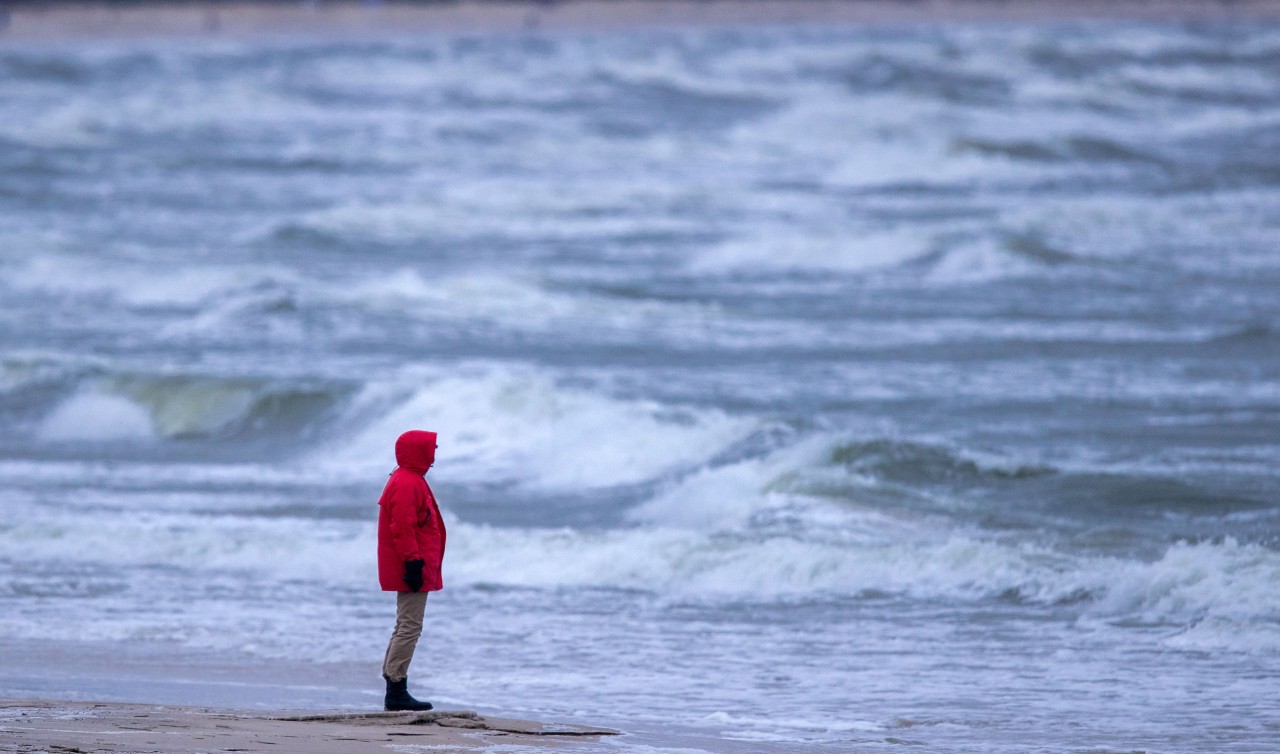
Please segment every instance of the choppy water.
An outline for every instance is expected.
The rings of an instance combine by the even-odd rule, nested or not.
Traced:
[[[445,590],[429,604],[430,665],[420,658],[414,676],[438,701],[617,724],[647,734],[602,748],[640,751],[685,746],[715,751],[890,750],[915,742],[939,751],[1276,751],[1280,732],[1280,25],[1004,25],[947,28],[771,29],[396,39],[158,42],[0,48],[0,626],[5,638],[221,654],[233,668],[288,663],[368,664],[368,687],[336,686],[327,700],[369,705],[391,613],[374,575],[374,507],[400,430],[418,426],[442,433],[434,484],[451,520]]]

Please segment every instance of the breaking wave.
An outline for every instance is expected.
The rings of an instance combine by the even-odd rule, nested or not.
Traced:
[[[373,384],[355,399],[350,415],[372,417],[352,440],[323,450],[324,463],[368,474],[394,466],[392,451],[396,437],[408,428],[428,428],[440,433],[440,472],[445,478],[484,484],[519,484],[535,488],[577,490],[641,483],[703,463],[726,446],[751,431],[753,423],[716,410],[674,407],[649,401],[620,399],[566,386],[537,371],[478,369],[469,374],[406,376],[395,382]]]
[[[342,394],[331,387],[300,387],[263,380],[189,376],[117,376],[88,380],[55,407],[42,419],[38,433],[44,440],[58,442],[85,440],[176,440],[271,434],[297,434],[336,405]]]
[[[939,531],[928,537],[857,543],[824,542],[792,536],[754,536],[744,532],[711,534],[694,530],[657,527],[592,532],[567,528],[511,528],[469,524],[451,519],[446,581],[455,588],[616,589],[650,593],[663,601],[756,602],[907,598],[921,600],[1012,603],[1076,612],[1081,620],[1165,625],[1171,646],[1280,651],[1280,642],[1262,637],[1264,627],[1280,622],[1280,598],[1273,586],[1280,577],[1280,552],[1231,540],[1174,544],[1152,561],[1079,555],[1024,543],[1012,544]],[[308,579],[334,587],[358,589],[375,582],[374,524],[289,518],[196,517],[178,513],[142,513],[135,516],[89,522],[76,516],[26,520],[0,528],[0,559],[12,561],[36,546],[45,558],[114,568],[196,562],[212,574],[254,572],[256,579],[285,581]],[[123,591],[119,584],[88,580],[84,589],[50,596],[89,597]],[[45,590],[39,577],[6,581],[4,597]],[[65,589],[65,575],[50,574],[48,589]],[[1233,638],[1244,632],[1254,639],[1240,647]]]

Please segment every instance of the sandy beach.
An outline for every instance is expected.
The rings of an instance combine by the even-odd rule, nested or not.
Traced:
[[[91,751],[136,752],[260,751],[359,754],[363,752],[383,752],[400,745],[447,747],[449,751],[481,751],[495,744],[554,747],[566,742],[597,739],[617,732],[607,729],[481,716],[472,711],[434,711],[423,713],[350,713],[266,714],[211,708],[108,703],[0,700],[0,750],[24,752],[40,751],[69,752]]]
[[[1139,20],[1274,17],[1280,15],[1280,4],[1272,0],[1120,0],[1078,0],[1068,3],[1039,0],[996,2],[985,0],[733,0],[566,0],[559,2],[493,2],[471,1],[419,4],[336,2],[265,3],[235,2],[169,4],[161,2],[114,5],[97,3],[21,4],[0,13],[0,40],[50,40],[86,37],[119,38],[169,36],[316,34],[355,35],[379,32],[412,33],[486,31],[515,31],[531,29],[576,30],[734,25],[807,24],[887,24],[941,22],[1025,21],[1059,19],[1128,19]]]

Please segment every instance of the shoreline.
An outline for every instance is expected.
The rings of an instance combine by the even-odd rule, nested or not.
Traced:
[[[557,724],[479,715],[472,711],[390,712],[268,713],[231,709],[127,703],[0,699],[0,748],[22,751],[35,750],[140,752],[159,751],[182,754],[220,750],[243,751],[306,751],[315,754],[379,754],[397,745],[448,747],[454,751],[482,752],[496,743],[550,748],[620,734],[617,730],[581,725]]]
[[[137,3],[25,3],[0,6],[0,46],[9,41],[44,41],[170,37],[249,37],[261,35],[330,35],[351,36],[447,32],[594,31],[731,26],[804,25],[885,25],[932,23],[1064,21],[1068,20],[1179,21],[1202,19],[1280,19],[1280,0],[1075,0],[1066,4],[1049,0],[693,0],[465,0],[416,4],[339,0],[331,2],[246,2],[238,0],[181,3],[145,0]]]

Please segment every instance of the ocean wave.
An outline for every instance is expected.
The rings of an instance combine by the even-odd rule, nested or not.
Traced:
[[[408,197],[394,202],[374,203],[363,201],[342,203],[275,221],[257,234],[268,242],[321,249],[364,249],[370,242],[386,245],[448,240],[546,240],[621,239],[640,234],[664,234],[698,237],[707,231],[706,223],[690,217],[684,217],[662,206],[679,200],[656,188],[639,188],[628,183],[592,186],[590,196],[573,191],[566,176],[547,186],[539,181],[527,186],[477,186],[445,188],[431,195]],[[646,213],[639,209],[658,209]]]
[[[1280,598],[1273,586],[1280,575],[1280,552],[1231,540],[1174,544],[1153,560],[1075,554],[1028,543],[1008,543],[940,531],[933,537],[851,544],[815,541],[789,536],[752,537],[656,527],[591,531],[566,528],[518,528],[468,524],[450,516],[450,547],[444,577],[453,588],[612,589],[650,593],[667,602],[779,602],[898,598],[963,604],[994,602],[1068,611],[1083,620],[1124,626],[1136,622],[1172,629],[1165,637],[1175,646],[1234,646],[1229,637],[1280,621]],[[0,528],[0,561],[92,563],[109,570],[85,582],[85,590],[58,587],[59,572],[7,581],[0,596],[15,598],[34,595],[77,597],[120,593],[120,569],[195,563],[212,574],[253,573],[255,582],[305,580],[337,588],[375,587],[374,513],[366,523],[285,518],[250,518],[141,511],[132,516],[101,519],[49,514],[26,516]],[[1260,642],[1234,649],[1275,649],[1274,643]]]
[[[1060,280],[1066,275],[1082,275],[1100,269],[1116,269],[1113,260],[1081,250],[1065,248],[1050,234],[1041,229],[1009,228],[996,233],[977,235],[958,233],[948,238],[942,237],[934,244],[935,250],[907,263],[904,268],[919,271],[923,279],[936,286],[969,285],[1004,280],[1054,277]]]
[[[342,397],[340,390],[329,387],[292,386],[268,380],[190,376],[125,376],[90,378],[48,412],[39,425],[38,436],[50,442],[159,439],[173,440],[254,435],[284,434],[295,435],[336,405]]]
[[[1204,652],[1213,651],[1241,652],[1250,654],[1265,653],[1271,654],[1280,653],[1280,631],[1276,630],[1280,622],[1280,617],[1275,617],[1245,620],[1210,615],[1190,621],[1185,627],[1163,640],[1164,645],[1172,648]]]
[[[1061,546],[1094,554],[1151,553],[1170,537],[1233,535],[1246,542],[1270,542],[1266,528],[1246,523],[1249,514],[1267,510],[1266,498],[1248,489],[1227,491],[1203,482],[1204,475],[1222,471],[1223,461],[1197,465],[1193,458],[1172,468],[1168,455],[1153,463],[1058,457],[1051,460],[1014,451],[990,452],[939,441],[932,442],[886,437],[852,438],[842,434],[820,433],[780,447],[722,463],[715,463],[664,479],[652,496],[628,509],[625,519],[634,524],[728,534],[745,531],[755,536],[789,535],[821,542],[868,546],[885,541],[934,540],[939,532],[962,531],[979,538],[1012,536],[1049,547]],[[1236,467],[1254,473],[1265,468],[1254,459],[1241,458]],[[1100,530],[1121,535],[1119,540],[1091,535]]]
[[[1206,65],[1198,61],[1188,61],[1175,64],[1156,66],[1134,64],[1116,67],[1105,76],[1112,82],[1127,87],[1147,100],[1162,96],[1184,103],[1200,103],[1244,107],[1256,107],[1272,102],[1275,90],[1275,81],[1273,76],[1246,63]]]
[[[358,317],[382,317],[388,314],[448,332],[462,331],[467,340],[479,327],[526,335],[551,336],[563,344],[566,338],[596,343],[658,342],[688,346],[715,343],[758,342],[757,328],[734,320],[713,305],[696,301],[664,300],[652,295],[622,295],[608,287],[558,283],[529,275],[498,275],[483,273],[428,275],[415,268],[390,269],[376,276],[348,281],[341,285],[321,283],[308,287],[305,294],[312,305],[341,308]]]
[[[319,476],[315,468],[259,460],[210,463],[203,458],[193,461],[132,459],[127,465],[112,459],[88,459],[82,454],[73,459],[0,459],[0,479],[9,487],[9,499],[16,503],[23,499],[18,492],[58,485],[78,489],[77,481],[94,480],[92,496],[73,495],[65,503],[69,510],[102,505],[106,509],[137,509],[139,499],[158,502],[158,509],[191,507],[190,491],[217,495],[216,503],[210,506],[226,512],[244,509],[260,511],[264,505],[275,504],[280,489],[295,489],[309,484],[331,486],[336,480]],[[130,490],[130,497],[123,499],[113,497],[120,489]]]
[[[0,73],[12,81],[33,81],[45,84],[82,84],[90,80],[94,73],[94,69],[83,61],[61,55],[36,54],[10,51],[0,54]]]
[[[78,82],[67,80],[49,85],[72,87],[78,96],[56,98],[52,103],[37,109],[30,117],[0,121],[0,134],[25,145],[43,148],[88,148],[135,144],[138,138],[161,140],[204,129],[227,128],[234,131],[249,126],[269,127],[280,122],[317,121],[331,114],[322,107],[310,107],[298,99],[288,97],[252,77],[220,76],[203,81],[199,76],[165,78],[143,74],[149,85],[127,89],[118,87],[120,80],[108,74],[113,66],[107,56],[101,64],[88,58],[70,63],[64,73],[74,76],[81,69],[91,78]],[[172,60],[162,62],[160,67],[193,63],[190,59],[180,62]],[[121,59],[119,69],[125,73],[131,64]],[[141,73],[147,74],[143,60]]]
[[[57,442],[79,441],[144,440],[152,438],[154,430],[151,416],[144,407],[123,396],[91,389],[76,393],[56,407],[42,422],[38,434],[43,440]]]
[[[83,90],[84,87],[100,83],[118,84],[128,80],[162,73],[167,62],[166,56],[144,51],[121,49],[84,48],[77,50],[62,50],[12,49],[0,53],[0,75],[15,83]]]
[[[992,72],[953,64],[943,65],[935,62],[877,54],[858,61],[843,72],[842,79],[850,90],[860,95],[889,91],[933,99],[938,99],[959,105],[980,106],[994,106],[1008,101],[1014,90],[1010,79]]]
[[[688,268],[697,274],[726,273],[766,277],[783,270],[804,273],[828,272],[865,275],[878,274],[908,276],[939,286],[1059,273],[1064,267],[1097,265],[1105,261],[1059,247],[1041,232],[1011,229],[977,238],[965,233],[903,229],[859,232],[851,228],[806,227],[804,231],[780,228],[761,238],[741,235],[702,250],[687,261]]]
[[[664,75],[652,79],[607,74],[598,77],[608,90],[590,120],[594,127],[610,135],[646,136],[663,131],[696,130],[701,133],[729,128],[752,120],[777,109],[780,103],[756,91],[734,91],[695,85]]]
[[[59,381],[66,376],[67,369],[56,354],[12,354],[0,359],[0,395],[13,391],[18,391],[36,384]]]
[[[127,515],[92,516],[82,513],[54,516],[33,513],[0,528],[0,561],[21,562],[71,563],[98,566],[89,578],[122,577],[125,568],[172,567],[193,563],[204,569],[256,574],[263,579],[288,580],[311,578],[336,585],[376,583],[375,520],[360,525],[345,521],[328,521],[193,515],[189,513],[136,510]],[[69,575],[54,567],[43,580],[66,580]]]
[[[144,263],[105,262],[98,258],[71,254],[43,254],[7,270],[5,285],[21,291],[79,297],[97,296],[133,307],[195,307],[232,293],[296,279],[295,272],[282,267],[267,265],[231,265],[188,263],[177,267]]]
[[[937,541],[896,542],[857,546],[809,541],[788,537],[711,536],[687,529],[650,528],[593,533],[570,530],[520,530],[474,527],[463,534],[451,572],[463,584],[556,588],[565,586],[626,589],[655,592],[667,598],[759,601],[819,599],[894,594],[920,598],[968,599],[997,597],[1016,591],[1036,600],[1053,601],[1075,594],[1079,587],[1058,571],[1036,567],[1041,561],[1063,561],[1055,554],[959,537],[944,537]]]
[[[393,441],[403,431],[417,427],[440,432],[440,471],[452,479],[491,484],[518,484],[537,488],[578,490],[647,482],[681,469],[695,467],[752,430],[753,423],[716,410],[663,405],[645,400],[624,400],[561,385],[549,376],[534,370],[470,368],[452,374],[402,375],[399,379],[370,385],[354,400],[348,415],[351,423],[362,422],[363,427],[352,440],[323,449],[324,463],[369,473],[393,466]]]
[[[458,320],[473,323],[490,323],[523,329],[552,330],[558,325],[570,321],[598,324],[625,316],[623,309],[635,311],[637,306],[616,306],[606,301],[554,290],[534,278],[490,275],[458,275],[443,277],[428,277],[412,267],[388,271],[373,278],[355,281],[341,288],[329,288],[324,295],[334,302],[368,311],[389,312],[421,320],[436,321]]]
[[[990,479],[1023,479],[1055,473],[1055,468],[1040,464],[1026,464],[1004,459],[982,459],[971,457],[943,446],[907,441],[884,439],[874,439],[840,444],[831,451],[830,461],[855,473],[871,475],[877,478],[915,483],[968,482]]]
[[[758,237],[741,235],[703,249],[689,258],[687,265],[691,272],[699,274],[732,272],[765,275],[776,274],[777,270],[827,271],[857,273],[894,267],[925,256],[933,248],[934,240],[929,233],[905,229],[890,231],[853,232],[848,228],[817,228],[808,225],[802,230],[795,228],[778,228]]]
[[[765,453],[733,462],[705,467],[667,481],[651,498],[629,510],[627,519],[635,524],[722,533],[750,531],[760,535],[781,532],[826,542],[871,546],[883,541],[934,540],[942,533],[976,518],[991,523],[1009,516],[991,501],[1037,495],[1044,483],[1055,483],[1060,470],[1039,461],[978,453],[945,445],[886,438],[851,439],[843,435],[822,433]],[[1020,503],[1021,510],[1040,510],[1036,499]]]
[[[1264,322],[1254,322],[1229,331],[1206,339],[1204,343],[1214,345],[1239,346],[1246,346],[1250,347],[1268,345],[1280,341],[1280,328]]]
[[[1083,163],[1094,162],[1143,163],[1161,165],[1168,165],[1167,161],[1160,157],[1116,139],[1095,135],[1075,135],[1037,141],[1019,140],[1004,140],[976,137],[961,138],[952,142],[952,149],[958,153],[973,152],[984,155],[1000,156],[1018,160]]]

